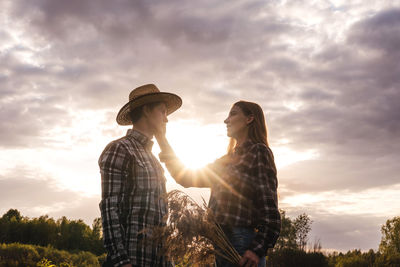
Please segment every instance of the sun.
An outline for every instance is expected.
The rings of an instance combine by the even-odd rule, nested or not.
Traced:
[[[187,168],[195,169],[203,167],[209,163],[211,163],[218,158],[223,156],[226,152],[227,147],[229,140],[226,134],[226,127],[222,124],[213,124],[201,125],[200,123],[190,120],[184,120],[168,123],[167,130],[167,137],[172,147],[179,158],[183,162]],[[157,156],[159,151],[159,147],[154,151]]]

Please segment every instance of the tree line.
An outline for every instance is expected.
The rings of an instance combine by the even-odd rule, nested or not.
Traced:
[[[48,259],[59,266],[84,266],[76,263],[85,262],[85,266],[99,266],[105,257],[105,251],[103,247],[101,219],[96,217],[91,226],[85,224],[83,220],[70,220],[65,217],[56,220],[46,215],[35,218],[24,217],[17,209],[9,209],[0,219],[0,266],[38,266]],[[311,244],[308,237],[313,222],[308,215],[303,213],[295,218],[288,217],[285,212],[281,211],[282,224],[281,229],[281,234],[274,249],[267,254],[267,266],[274,267],[304,266],[311,267],[315,266],[322,267],[383,267],[387,266],[400,267],[400,216],[389,220],[381,227],[382,237],[378,251],[371,250],[364,252],[354,250],[343,253],[334,252],[329,254],[323,253],[322,246],[318,239]],[[30,265],[36,261],[38,265]],[[7,265],[2,264],[6,259]]]
[[[87,251],[97,255],[105,253],[102,241],[102,230],[100,218],[96,218],[93,223],[91,228],[81,220],[70,220],[65,217],[55,220],[46,215],[35,218],[30,218],[22,216],[18,210],[14,209],[9,209],[0,219],[0,243],[17,243],[30,244],[42,246],[50,246],[57,249],[69,251]]]

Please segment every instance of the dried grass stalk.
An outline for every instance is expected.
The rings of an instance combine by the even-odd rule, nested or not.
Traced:
[[[190,196],[179,190],[174,190],[166,194],[166,198],[168,202],[169,214],[165,219],[165,226],[159,226],[149,229],[150,235],[146,235],[149,241],[156,243],[162,242],[164,250],[163,254],[173,261],[181,266],[210,266],[214,265],[215,255],[218,255],[235,264],[239,262],[241,257],[231,244],[218,223],[217,223],[213,214],[210,208],[208,208],[204,200],[202,206],[196,203]]]

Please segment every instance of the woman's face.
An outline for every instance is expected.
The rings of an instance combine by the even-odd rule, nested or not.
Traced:
[[[233,106],[230,111],[228,117],[224,121],[227,127],[227,133],[228,137],[236,138],[246,133],[248,124],[251,121],[249,117],[245,115],[241,109],[237,106]]]

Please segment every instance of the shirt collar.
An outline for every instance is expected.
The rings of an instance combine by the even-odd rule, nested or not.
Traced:
[[[251,140],[249,139],[244,142],[244,143],[237,147],[235,147],[234,152],[235,154],[242,155],[248,151],[252,146],[255,143]]]
[[[153,146],[154,142],[150,140],[147,136],[140,132],[136,130],[132,129],[128,129],[126,135],[131,137],[137,141],[144,146],[146,150],[151,151]]]

